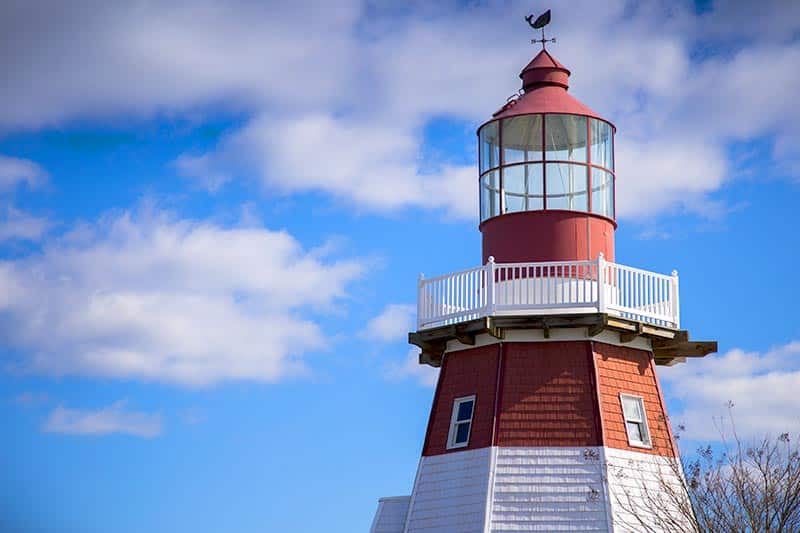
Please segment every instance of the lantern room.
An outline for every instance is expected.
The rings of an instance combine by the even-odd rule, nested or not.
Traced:
[[[483,235],[484,262],[490,255],[503,262],[596,259],[600,253],[613,260],[613,234],[615,227],[614,126],[568,93],[569,71],[543,49],[521,72],[524,94],[509,102],[478,130],[479,151],[480,228]]]

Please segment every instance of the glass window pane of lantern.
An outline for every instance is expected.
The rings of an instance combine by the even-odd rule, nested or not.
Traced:
[[[614,166],[613,157],[613,151],[612,128],[608,123],[595,119],[591,119],[591,161],[593,165],[601,166],[608,169],[613,170]]]
[[[504,167],[503,172],[503,184],[505,207],[505,212],[517,212],[525,210],[525,184],[524,165],[516,165],[509,167]]]
[[[614,201],[613,178],[611,174],[600,169],[592,168],[592,212],[611,218],[614,218],[613,199]]]
[[[587,185],[587,167],[583,165],[556,163],[547,163],[546,184],[547,209],[558,209],[580,211],[588,211]]]
[[[545,139],[546,159],[550,161],[564,161],[587,162],[587,132],[586,117],[580,116],[556,114],[547,114],[545,121]]]
[[[542,159],[542,115],[523,115],[502,120],[502,137],[504,164],[528,161],[537,161]]]
[[[481,220],[485,220],[499,214],[500,205],[499,178],[499,171],[491,171],[481,178],[480,192],[481,208]]]
[[[530,210],[543,210],[543,166],[538,163],[524,165],[513,165],[503,169],[506,206],[506,212],[512,212]]]
[[[499,147],[498,128],[497,121],[486,124],[480,131],[480,148],[479,152],[480,162],[480,172],[482,173],[487,170],[499,166]]]

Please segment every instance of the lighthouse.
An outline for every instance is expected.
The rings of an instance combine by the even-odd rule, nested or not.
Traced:
[[[616,221],[615,125],[569,94],[570,71],[551,54],[542,33],[541,49],[521,71],[522,89],[478,128],[478,188],[480,199],[481,264],[472,269],[419,279],[417,325],[408,340],[420,348],[420,363],[440,368],[412,494],[380,499],[371,531],[375,533],[480,533],[520,531],[638,531],[637,499],[656,498],[669,487],[664,506],[680,505],[681,473],[674,467],[678,456],[656,370],[717,351],[716,342],[691,340],[680,320],[678,272],[658,273],[618,262],[614,244]],[[658,530],[658,520],[653,517],[650,530]],[[642,513],[652,513],[652,506],[642,505]],[[646,180],[647,176],[625,177]]]

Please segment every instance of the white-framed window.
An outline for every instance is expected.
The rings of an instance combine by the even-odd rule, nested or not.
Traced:
[[[651,440],[647,422],[643,399],[642,397],[621,393],[620,397],[628,440],[630,445],[640,447],[651,447]]]
[[[475,395],[458,398],[454,400],[451,422],[448,437],[447,449],[466,447],[468,445],[470,436],[475,404]]]

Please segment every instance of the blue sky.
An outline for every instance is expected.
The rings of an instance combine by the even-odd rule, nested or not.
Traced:
[[[27,532],[365,531],[380,497],[410,493],[436,374],[413,363],[416,354],[404,341],[413,321],[417,275],[445,273],[479,264],[474,130],[519,88],[518,73],[534,52],[523,16],[543,6],[517,2],[372,4],[357,1],[272,3],[196,1],[165,7],[147,3],[4,3],[0,9],[2,84],[0,91],[0,363],[0,529]],[[569,1],[553,13],[554,53],[572,71],[571,92],[617,125],[618,211],[617,260],[659,272],[680,271],[682,321],[695,338],[719,340],[720,354],[660,372],[673,421],[686,423],[688,440],[715,440],[713,420],[732,399],[739,430],[750,436],[798,429],[800,358],[798,201],[800,197],[800,68],[800,15],[797,2],[607,3]]]

